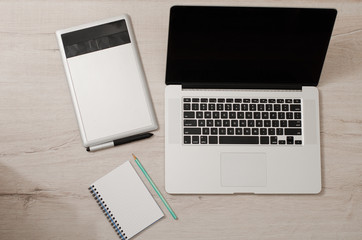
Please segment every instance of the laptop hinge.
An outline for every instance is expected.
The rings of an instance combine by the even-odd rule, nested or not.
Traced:
[[[273,89],[290,90],[302,90],[302,85],[296,84],[269,84],[265,83],[261,84],[251,84],[245,83],[241,84],[237,83],[224,84],[212,83],[198,83],[192,82],[194,83],[182,83],[182,88],[185,89],[258,89],[269,90]]]

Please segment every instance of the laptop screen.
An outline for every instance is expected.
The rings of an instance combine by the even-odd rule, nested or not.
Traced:
[[[166,76],[166,84],[181,84],[185,87],[212,88],[298,88],[302,86],[316,86],[319,80],[337,12],[333,9],[278,8],[238,7],[173,6],[170,12]]]

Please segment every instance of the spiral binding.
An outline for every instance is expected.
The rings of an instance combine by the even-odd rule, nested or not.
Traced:
[[[98,192],[94,185],[93,185],[88,188],[96,201],[105,215],[108,219],[108,220],[111,224],[113,228],[117,234],[122,240],[126,240],[127,238],[126,234],[124,232],[119,225],[119,224],[107,206],[107,205],[101,196]]]

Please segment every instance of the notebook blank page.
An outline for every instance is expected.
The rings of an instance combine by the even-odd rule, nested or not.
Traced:
[[[129,161],[128,161],[98,180],[93,184],[97,190],[97,191],[119,224],[121,229],[125,232],[128,239],[144,229],[164,216],[163,212],[161,210],[147,189]]]

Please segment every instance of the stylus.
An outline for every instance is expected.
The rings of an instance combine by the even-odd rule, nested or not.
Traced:
[[[139,134],[123,138],[115,140],[114,141],[89,147],[88,147],[85,149],[89,152],[97,151],[99,150],[108,148],[123,144],[151,137],[154,134],[150,133],[141,133],[143,134]]]
[[[177,218],[176,214],[173,211],[161,193],[148,174],[146,170],[145,170],[140,162],[137,157],[133,154],[132,154],[137,164],[146,177],[149,182],[156,192],[168,210],[174,219],[176,220]]]

